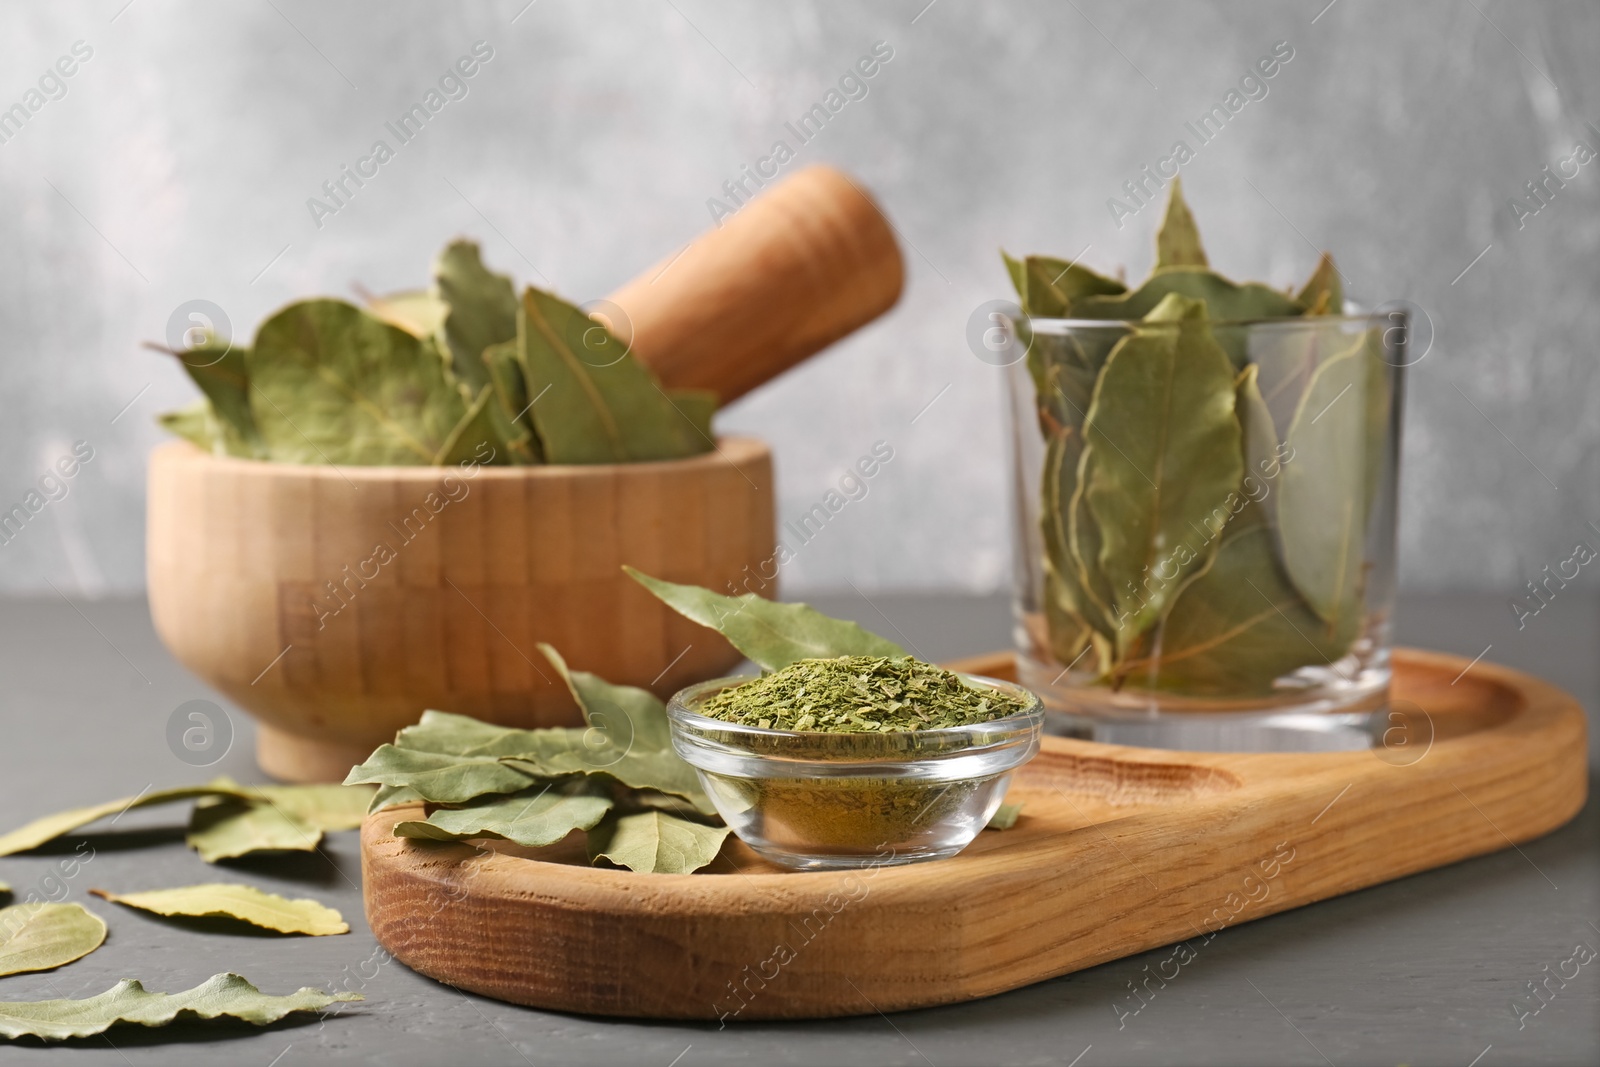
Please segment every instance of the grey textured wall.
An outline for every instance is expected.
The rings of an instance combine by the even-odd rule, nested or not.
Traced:
[[[95,450],[69,491],[0,550],[0,589],[99,593],[141,585],[144,457],[161,436],[151,417],[193,395],[177,366],[136,346],[163,336],[170,311],[193,297],[216,301],[246,335],[267,311],[299,295],[420,285],[433,250],[457,232],[481,237],[492,263],[579,299],[601,295],[710,224],[707,201],[881,40],[894,56],[790,166],[827,160],[853,170],[877,193],[903,237],[909,269],[906,297],[887,318],[725,413],[723,429],[760,431],[779,450],[782,518],[805,510],[878,438],[892,443],[896,459],[787,570],[788,588],[995,587],[1007,581],[1010,525],[999,373],[968,354],[962,330],[975,305],[1008,292],[995,248],[1077,254],[1099,268],[1147,269],[1154,209],[1115,225],[1105,203],[1280,40],[1294,57],[1182,172],[1216,265],[1235,276],[1297,282],[1329,246],[1364,301],[1410,298],[1429,312],[1437,340],[1411,376],[1403,489],[1402,577],[1413,586],[1512,586],[1562,557],[1600,514],[1595,338],[1600,337],[1600,161],[1583,166],[1537,215],[1519,220],[1508,201],[1583,140],[1600,149],[1600,8],[1591,3],[1262,3],[812,4],[655,3],[323,4],[291,0],[222,5],[113,0],[105,5],[0,9],[0,108],[19,101],[78,40],[93,52],[0,148],[0,457],[0,508],[9,507],[77,439]],[[462,99],[452,102],[337,214],[315,225],[305,203],[478,40],[495,50]]]

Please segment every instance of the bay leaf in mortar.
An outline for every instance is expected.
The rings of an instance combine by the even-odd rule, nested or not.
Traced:
[[[507,443],[511,462],[518,464],[542,463],[542,450],[531,419],[531,398],[527,395],[517,343],[513,341],[487,347],[482,354],[495,399],[494,407],[497,433]]]
[[[1127,291],[1122,282],[1103,276],[1081,265],[1049,256],[1032,255],[1019,262],[1002,251],[1002,256],[1017,293],[1022,311],[1031,316],[1045,318],[1071,317],[1073,303],[1083,297],[1119,295]]]
[[[246,359],[251,389],[251,412],[272,459],[300,464],[425,465],[440,462],[446,442],[467,413],[468,405],[449,376],[436,346],[343,301],[319,298],[292,304],[264,322]]]
[[[1368,361],[1364,341],[1326,360],[1314,373],[1284,439],[1292,453],[1279,478],[1277,518],[1285,570],[1331,634],[1339,632],[1359,606],[1367,513],[1367,443]]]
[[[99,947],[106,938],[106,925],[99,917],[75,903],[35,903],[18,903],[0,910],[0,976],[52,969],[81,958]]]
[[[1208,263],[1193,217],[1182,195],[1180,179],[1174,178],[1170,186],[1169,197],[1163,221],[1157,234],[1156,268],[1173,267],[1207,267]]]
[[[518,341],[527,393],[541,399],[533,410],[533,419],[547,462],[563,464],[616,463],[680,458],[704,452],[712,447],[672,403],[648,369],[629,355],[621,341],[580,309],[531,286],[524,292],[518,323]]]
[[[1237,284],[1205,268],[1186,266],[1161,268],[1136,290],[1125,295],[1088,297],[1073,305],[1073,318],[1131,320],[1144,318],[1167,296],[1174,294],[1205,302],[1208,317],[1214,321],[1235,321],[1297,316],[1304,312],[1304,307],[1295,299],[1267,286],[1255,283]],[[1243,365],[1242,353],[1236,355],[1236,364]]]
[[[204,344],[182,352],[155,345],[145,346],[175,357],[210,403],[211,412],[216,421],[213,441],[222,443],[226,454],[248,458],[266,458],[266,450],[250,407],[249,393],[250,387],[246,347],[217,340],[209,340]]]
[[[857,655],[901,657],[909,654],[899,646],[850,622],[829,617],[804,604],[775,602],[749,593],[731,598],[700,587],[673,583],[652,577],[626,565],[623,570],[670,607],[691,620],[721,633],[735,648],[764,669],[776,671],[800,659]]]
[[[351,993],[333,994],[307,987],[285,996],[269,996],[237,974],[221,973],[188,991],[172,994],[150,992],[137,980],[124,979],[105,992],[90,998],[0,1003],[0,1035],[13,1039],[28,1036],[54,1041],[98,1035],[118,1024],[136,1024],[152,1027],[167,1025],[183,1014],[208,1019],[227,1017],[255,1025],[268,1025],[296,1012],[320,1012],[336,1002],[361,1001],[362,995]]]
[[[249,885],[230,883],[204,884],[121,894],[93,888],[90,892],[111,902],[169,917],[208,918],[229,918],[278,933],[323,936],[347,933],[350,929],[337,911],[308,898],[292,899],[263,891]]]
[[[454,240],[440,252],[433,266],[434,294],[446,309],[440,334],[449,351],[453,372],[474,396],[491,380],[483,357],[487,348],[516,340],[518,303],[512,279],[493,272],[482,264],[479,245],[469,240]]]
[[[704,389],[683,388],[665,390],[668,400],[687,422],[694,435],[704,441],[706,451],[714,447],[713,419],[719,407],[719,399],[716,393]]]
[[[368,295],[365,300],[366,307],[373,315],[402,329],[419,338],[433,338],[439,334],[449,307],[430,290],[409,290],[379,296]]]
[[[711,826],[658,811],[622,815],[610,815],[589,831],[588,848],[592,860],[602,859],[637,872],[685,874],[694,872],[714,861],[731,830],[724,826]]]
[[[221,442],[220,429],[210,403],[204,396],[182,408],[157,415],[158,424],[175,435],[188,441],[205,452],[216,455],[229,454]]]
[[[481,837],[499,838],[529,847],[539,847],[559,842],[575,830],[590,830],[614,807],[612,797],[584,782],[576,793],[548,787],[491,799],[481,799],[467,808],[434,810],[426,820],[407,820],[394,825],[393,832],[398,837],[447,841]]]
[[[1216,543],[1194,545],[1186,555],[1180,547],[1197,541],[1197,529],[1239,485],[1243,471],[1239,423],[1235,414],[1234,374],[1229,359],[1207,329],[1204,303],[1172,294],[1144,320],[1147,328],[1120,342],[1107,361],[1085,424],[1085,444],[1080,470],[1084,501],[1099,530],[1100,546],[1097,558],[1084,564],[1097,571],[1111,600],[1109,615],[1119,656],[1162,614],[1181,580],[1201,567]]]

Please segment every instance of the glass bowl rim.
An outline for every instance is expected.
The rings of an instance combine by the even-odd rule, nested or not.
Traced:
[[[1284,327],[1296,324],[1324,326],[1331,325],[1364,324],[1369,329],[1377,325],[1394,326],[1391,316],[1397,312],[1407,313],[1400,308],[1394,311],[1333,315],[1306,315],[1265,317],[1242,319],[1200,319],[1209,327],[1266,326]],[[1031,325],[1043,324],[1049,332],[1065,332],[1096,327],[1105,328],[1125,328],[1133,326],[1159,327],[1182,325],[1178,322],[1147,323],[1140,319],[1079,319],[1068,317],[1034,316],[1023,313],[1022,318]]]
[[[703,715],[689,709],[686,701],[701,697],[707,690],[724,688],[758,679],[760,674],[732,675],[698,682],[678,690],[667,702],[667,712],[670,724],[700,733],[711,732],[769,740],[790,738],[814,741],[819,738],[869,739],[912,737],[926,739],[932,744],[988,739],[991,744],[997,727],[1007,733],[1028,732],[1042,728],[1044,709],[1042,698],[1019,683],[981,675],[953,671],[964,681],[1025,696],[1031,702],[1026,709],[1003,717],[959,726],[923,730],[873,731],[803,731],[781,730],[731,722]]]

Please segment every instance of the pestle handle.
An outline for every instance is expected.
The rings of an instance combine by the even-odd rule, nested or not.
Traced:
[[[633,354],[650,367],[667,387],[709,389],[727,404],[882,314],[897,301],[903,285],[903,264],[894,234],[881,210],[851,178],[832,168],[814,165],[764,189],[717,228],[700,236],[678,256],[663,260],[609,297],[629,319]]]

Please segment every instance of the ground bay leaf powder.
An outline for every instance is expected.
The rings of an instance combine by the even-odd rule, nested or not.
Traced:
[[[747,726],[797,732],[882,733],[936,729],[973,725],[1019,713],[1027,708],[1025,701],[1005,693],[969,686],[957,674],[910,657],[845,656],[836,658],[800,660],[776,672],[720,692],[697,709],[701,715]]]

